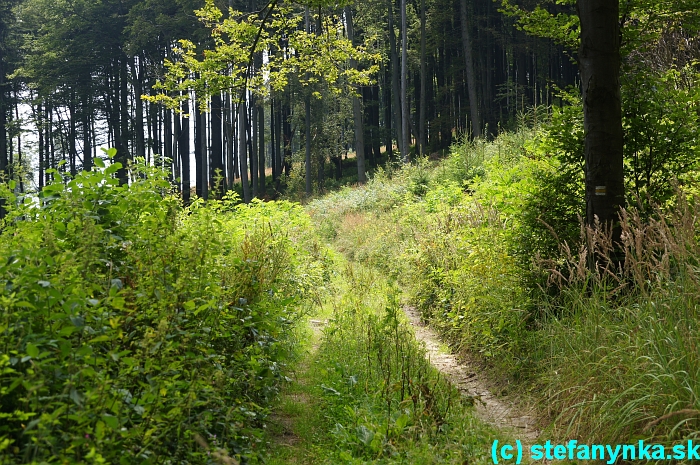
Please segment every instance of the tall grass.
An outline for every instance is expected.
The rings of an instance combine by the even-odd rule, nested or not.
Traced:
[[[550,303],[550,318],[538,337],[548,340],[549,369],[543,371],[557,434],[572,435],[609,442],[620,442],[635,438],[652,438],[669,444],[676,440],[698,438],[700,430],[700,282],[698,278],[700,251],[697,220],[700,206],[686,202],[683,195],[677,195],[677,205],[669,211],[656,210],[656,217],[645,221],[635,209],[622,212],[622,245],[626,258],[615,271],[609,258],[612,246],[609,236],[600,230],[585,228],[583,245],[576,255],[567,250],[566,272],[553,271],[552,277],[562,289],[557,301]],[[591,257],[597,258],[598,267],[586,266]]]

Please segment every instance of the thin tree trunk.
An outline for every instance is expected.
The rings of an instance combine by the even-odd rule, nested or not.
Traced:
[[[276,116],[274,98],[270,98],[270,139],[271,147],[270,158],[272,170],[272,174],[273,184],[277,179],[278,175],[277,171],[276,138],[275,131],[276,123],[275,125]]]
[[[222,99],[220,93],[216,93],[212,96],[211,105],[211,163],[210,180],[211,186],[215,189],[214,196],[216,199],[220,199],[224,192],[226,184],[226,173],[224,172],[223,153],[222,128]]]
[[[4,56],[0,56],[0,177],[5,177],[8,173],[8,157],[7,134],[7,124],[8,100],[5,82],[5,75]],[[0,199],[0,218],[4,217],[6,213],[4,206],[4,199]]]
[[[400,72],[399,67],[399,63],[396,39],[394,28],[393,11],[394,9],[393,0],[388,0],[388,22],[390,50],[391,72],[391,76],[392,80],[391,84],[393,101],[393,126],[398,147],[400,153],[403,154],[402,144],[403,142],[402,135],[402,127],[401,118],[402,114],[401,105],[401,95],[399,81]]]
[[[201,165],[202,163],[201,172],[202,198],[207,201],[209,197],[209,171],[210,169],[209,160],[207,122],[207,113],[198,110],[198,117],[200,121],[200,126],[201,136],[199,142],[201,145],[200,154],[201,152]]]
[[[265,113],[262,98],[258,109],[258,152],[259,190],[260,194],[264,195],[266,191],[266,159],[265,152],[266,154],[265,139]]]
[[[243,194],[243,199],[245,203],[249,203],[251,199],[248,175],[246,139],[246,106],[244,100],[239,103],[238,118],[238,153],[240,154],[239,158],[241,169],[241,178]]]
[[[249,145],[250,174],[252,182],[252,193],[253,197],[258,196],[259,192],[258,172],[257,165],[257,141],[258,143],[257,134],[257,121],[258,113],[257,98],[253,95],[251,95],[251,100],[250,104],[251,112],[250,124],[247,128],[250,132],[249,136],[250,138],[248,145]]]
[[[120,170],[119,177],[122,184],[128,184],[128,173],[127,168],[132,157],[129,148],[129,143],[130,139],[129,128],[128,88],[127,57],[123,53],[120,59],[120,78],[119,82],[120,90],[120,97],[118,103],[120,107],[120,115],[119,119],[120,127],[120,135],[122,151],[121,161],[124,167]]]
[[[194,125],[194,146],[195,170],[195,192],[197,197],[204,198],[204,185],[203,181],[206,171],[204,167],[203,159],[202,146],[203,133],[201,113],[200,113],[198,97],[193,101]]]
[[[44,132],[45,134],[44,125],[44,114],[41,100],[38,101],[35,111],[38,133],[38,152],[39,157],[38,164],[38,185],[40,191],[44,186],[45,153]]]
[[[419,121],[418,140],[419,138],[420,155],[423,156],[426,154],[426,139],[425,128],[427,105],[426,85],[427,77],[426,43],[426,21],[425,0],[421,0],[420,4],[421,12],[421,20],[420,57],[420,86]]]
[[[408,111],[407,88],[407,37],[406,0],[401,0],[401,19],[402,41],[401,79],[401,103],[402,143],[402,159],[404,163],[408,163],[409,159],[408,148],[409,148],[408,131]]]
[[[146,151],[144,133],[143,102],[141,99],[142,89],[143,69],[143,63],[141,59],[139,59],[139,63],[136,62],[136,57],[133,57],[131,61],[132,72],[134,92],[135,118],[134,126],[135,134],[135,156],[145,159]]]
[[[176,156],[173,145],[174,139],[179,146],[181,135],[177,130],[173,138],[173,112],[169,109],[164,109],[163,126],[164,148],[162,156],[158,158],[158,166],[162,168],[162,157],[173,160]],[[178,114],[174,114],[176,129],[180,127],[180,117]]]
[[[470,110],[472,127],[472,134],[475,139],[481,137],[481,124],[478,107],[472,50],[467,13],[467,0],[460,0],[461,12],[462,43],[463,47],[466,70],[467,84]]]
[[[177,141],[177,147],[179,155],[181,171],[182,195],[183,201],[185,205],[190,203],[191,190],[190,167],[190,135],[189,118],[183,117],[181,120],[181,130],[180,135]],[[189,113],[189,100],[185,99],[182,104],[183,106],[182,110],[184,115]],[[180,120],[180,115],[175,115],[178,121]]]
[[[391,75],[390,68],[383,64],[384,70],[383,95],[385,124],[384,127],[385,147],[387,159],[391,161],[393,154],[393,143],[392,128],[393,122],[391,97],[392,99],[391,84]]]
[[[305,193],[308,198],[312,192],[311,171],[311,118],[309,89],[306,89],[306,94],[304,102],[305,108],[305,189]],[[305,12],[305,31],[308,35],[310,32],[310,28],[309,7],[306,5]]]
[[[89,87],[88,89],[84,89],[82,96],[83,100],[82,105],[82,120],[83,142],[83,170],[88,171],[92,169],[93,162],[92,158],[91,135],[92,106]]]
[[[358,183],[366,183],[365,162],[363,125],[361,103],[357,96],[353,96],[353,112],[355,139],[356,156],[358,173]],[[345,11],[347,31],[347,36],[352,44],[354,40],[354,31],[351,7],[346,6]],[[356,60],[350,60],[350,64],[351,68],[357,68]]]
[[[77,118],[75,104],[76,97],[75,92],[71,92],[69,107],[69,131],[68,135],[69,155],[69,159],[70,173],[73,177],[77,174],[76,159],[77,156],[76,143],[77,136],[76,123]]]

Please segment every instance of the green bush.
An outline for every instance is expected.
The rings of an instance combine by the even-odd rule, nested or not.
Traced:
[[[212,449],[221,448],[234,457],[254,460],[260,450],[260,428],[269,400],[275,395],[289,347],[287,335],[299,313],[299,297],[322,279],[322,269],[303,249],[307,244],[301,233],[310,225],[301,208],[285,202],[236,206],[236,197],[207,204],[197,201],[183,210],[164,174],[143,166],[133,169],[130,187],[120,186],[113,176],[120,164],[113,164],[63,181],[59,176],[36,197],[16,198],[3,186],[9,210],[0,235],[0,347],[0,455],[2,463],[210,463],[209,452],[196,443],[206,441]]]

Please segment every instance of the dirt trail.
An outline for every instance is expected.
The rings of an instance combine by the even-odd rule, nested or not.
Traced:
[[[516,438],[528,443],[534,443],[539,434],[534,417],[506,397],[496,397],[488,388],[489,383],[485,376],[475,367],[466,362],[459,360],[456,356],[441,349],[441,342],[436,332],[422,323],[419,312],[413,307],[404,307],[405,312],[413,326],[417,339],[425,344],[428,355],[432,364],[450,380],[463,394],[474,398],[477,415],[481,420],[498,428],[512,433]]]

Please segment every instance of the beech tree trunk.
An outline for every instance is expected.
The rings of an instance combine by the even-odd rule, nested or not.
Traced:
[[[361,104],[359,98],[355,96],[353,98],[353,114],[355,138],[355,144],[358,175],[358,183],[366,183],[365,164],[363,122]],[[354,41],[354,32],[351,8],[346,5],[345,11],[347,30],[347,36],[351,43]],[[356,68],[355,60],[351,60],[350,66]]]
[[[620,55],[619,0],[578,0],[577,5],[581,26],[581,43],[579,51],[579,59],[584,113],[586,209],[586,220],[588,225],[594,225],[596,216],[603,226],[613,227],[613,239],[619,242],[620,234],[618,216],[619,210],[624,204],[623,143],[623,134],[621,120],[621,102],[619,77],[621,60]]]
[[[478,106],[474,68],[472,53],[471,42],[467,12],[467,0],[460,0],[461,12],[462,44],[463,45],[466,69],[467,85],[473,137],[478,139],[481,135],[481,124]]]
[[[191,192],[190,161],[190,137],[189,118],[183,117],[181,119],[180,115],[175,114],[177,128],[181,124],[181,128],[178,135],[177,144],[178,155],[180,159],[181,173],[182,197],[185,205],[190,204]],[[184,100],[182,104],[182,110],[184,114],[189,114],[189,104],[188,100]],[[168,126],[171,124],[168,118]]]
[[[420,45],[420,88],[419,117],[418,142],[420,149],[420,156],[426,155],[426,139],[425,128],[427,105],[426,85],[427,75],[426,44],[426,21],[425,0],[421,0],[420,4],[421,12],[421,23],[420,28],[421,32]]]
[[[403,154],[401,131],[402,131],[401,116],[401,97],[399,81],[399,63],[394,25],[394,16],[393,12],[394,8],[393,0],[388,0],[388,20],[391,72],[391,92],[393,100],[392,105],[393,127],[398,147],[399,153]]]
[[[409,160],[408,153],[409,144],[408,123],[407,76],[407,33],[406,0],[401,0],[401,20],[402,48],[401,71],[401,138],[402,142],[401,153],[403,162],[407,164]]]
[[[246,137],[246,108],[245,101],[243,100],[239,103],[238,122],[238,133],[239,151],[238,149],[241,171],[241,178],[243,194],[243,199],[245,203],[249,203],[251,199],[248,175]]]

